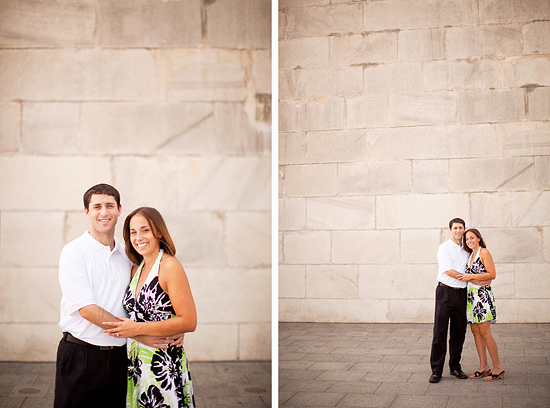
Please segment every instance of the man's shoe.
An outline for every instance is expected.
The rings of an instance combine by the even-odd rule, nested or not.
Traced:
[[[440,380],[442,376],[438,373],[435,373],[430,376],[429,381],[431,383],[438,383]]]
[[[469,377],[460,369],[458,370],[452,370],[451,369],[450,374],[460,379],[466,379]]]

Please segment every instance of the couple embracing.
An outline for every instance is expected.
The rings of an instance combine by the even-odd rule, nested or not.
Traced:
[[[449,356],[450,374],[461,379],[469,378],[461,369],[460,362],[467,325],[470,324],[480,362],[479,369],[469,377],[475,379],[482,378],[487,381],[495,381],[504,377],[504,371],[499,361],[497,345],[491,333],[490,327],[496,320],[496,311],[494,298],[490,284],[496,276],[496,272],[492,257],[478,229],[465,229],[465,222],[458,217],[449,222],[451,238],[440,245],[438,252],[438,284],[436,291],[434,326],[430,361],[432,373],[428,382],[435,383],[440,382],[445,361],[447,333],[450,321]],[[488,349],[493,365],[492,370],[489,366],[487,358]]]

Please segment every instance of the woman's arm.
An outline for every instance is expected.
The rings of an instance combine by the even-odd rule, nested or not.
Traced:
[[[155,322],[135,322],[129,319],[119,317],[120,321],[115,323],[105,322],[103,323],[114,328],[104,331],[113,336],[128,337],[132,337],[145,335],[150,336],[170,336],[187,332],[191,332],[195,331],[197,323],[196,309],[187,277],[181,264],[175,257],[169,256],[161,262],[159,272],[159,283],[163,289],[169,296],[176,315],[176,316],[166,320]]]
[[[480,255],[480,259],[484,266],[487,272],[480,274],[459,274],[461,275],[457,278],[462,281],[470,281],[474,280],[483,281],[492,280],[496,278],[496,271],[492,257],[489,251],[485,248],[481,248]]]

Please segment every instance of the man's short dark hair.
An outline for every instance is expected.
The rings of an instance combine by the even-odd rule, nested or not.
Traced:
[[[463,225],[465,229],[465,221],[463,219],[459,218],[453,218],[449,223],[449,229],[452,229],[453,224],[455,223],[459,223]]]
[[[120,208],[120,195],[117,189],[110,185],[103,183],[93,186],[84,193],[83,200],[85,209],[89,210],[89,206],[91,199],[92,195],[102,195],[102,194],[111,196],[115,198],[117,204],[117,208]]]

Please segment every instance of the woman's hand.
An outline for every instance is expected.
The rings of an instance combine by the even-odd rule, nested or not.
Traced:
[[[474,278],[472,274],[457,273],[457,279],[464,282],[467,282],[473,279]]]
[[[130,319],[117,316],[117,317],[121,321],[117,322],[103,322],[103,324],[107,326],[112,326],[113,328],[105,330],[103,332],[115,337],[134,337],[140,334],[138,331],[139,323],[136,322]]]

